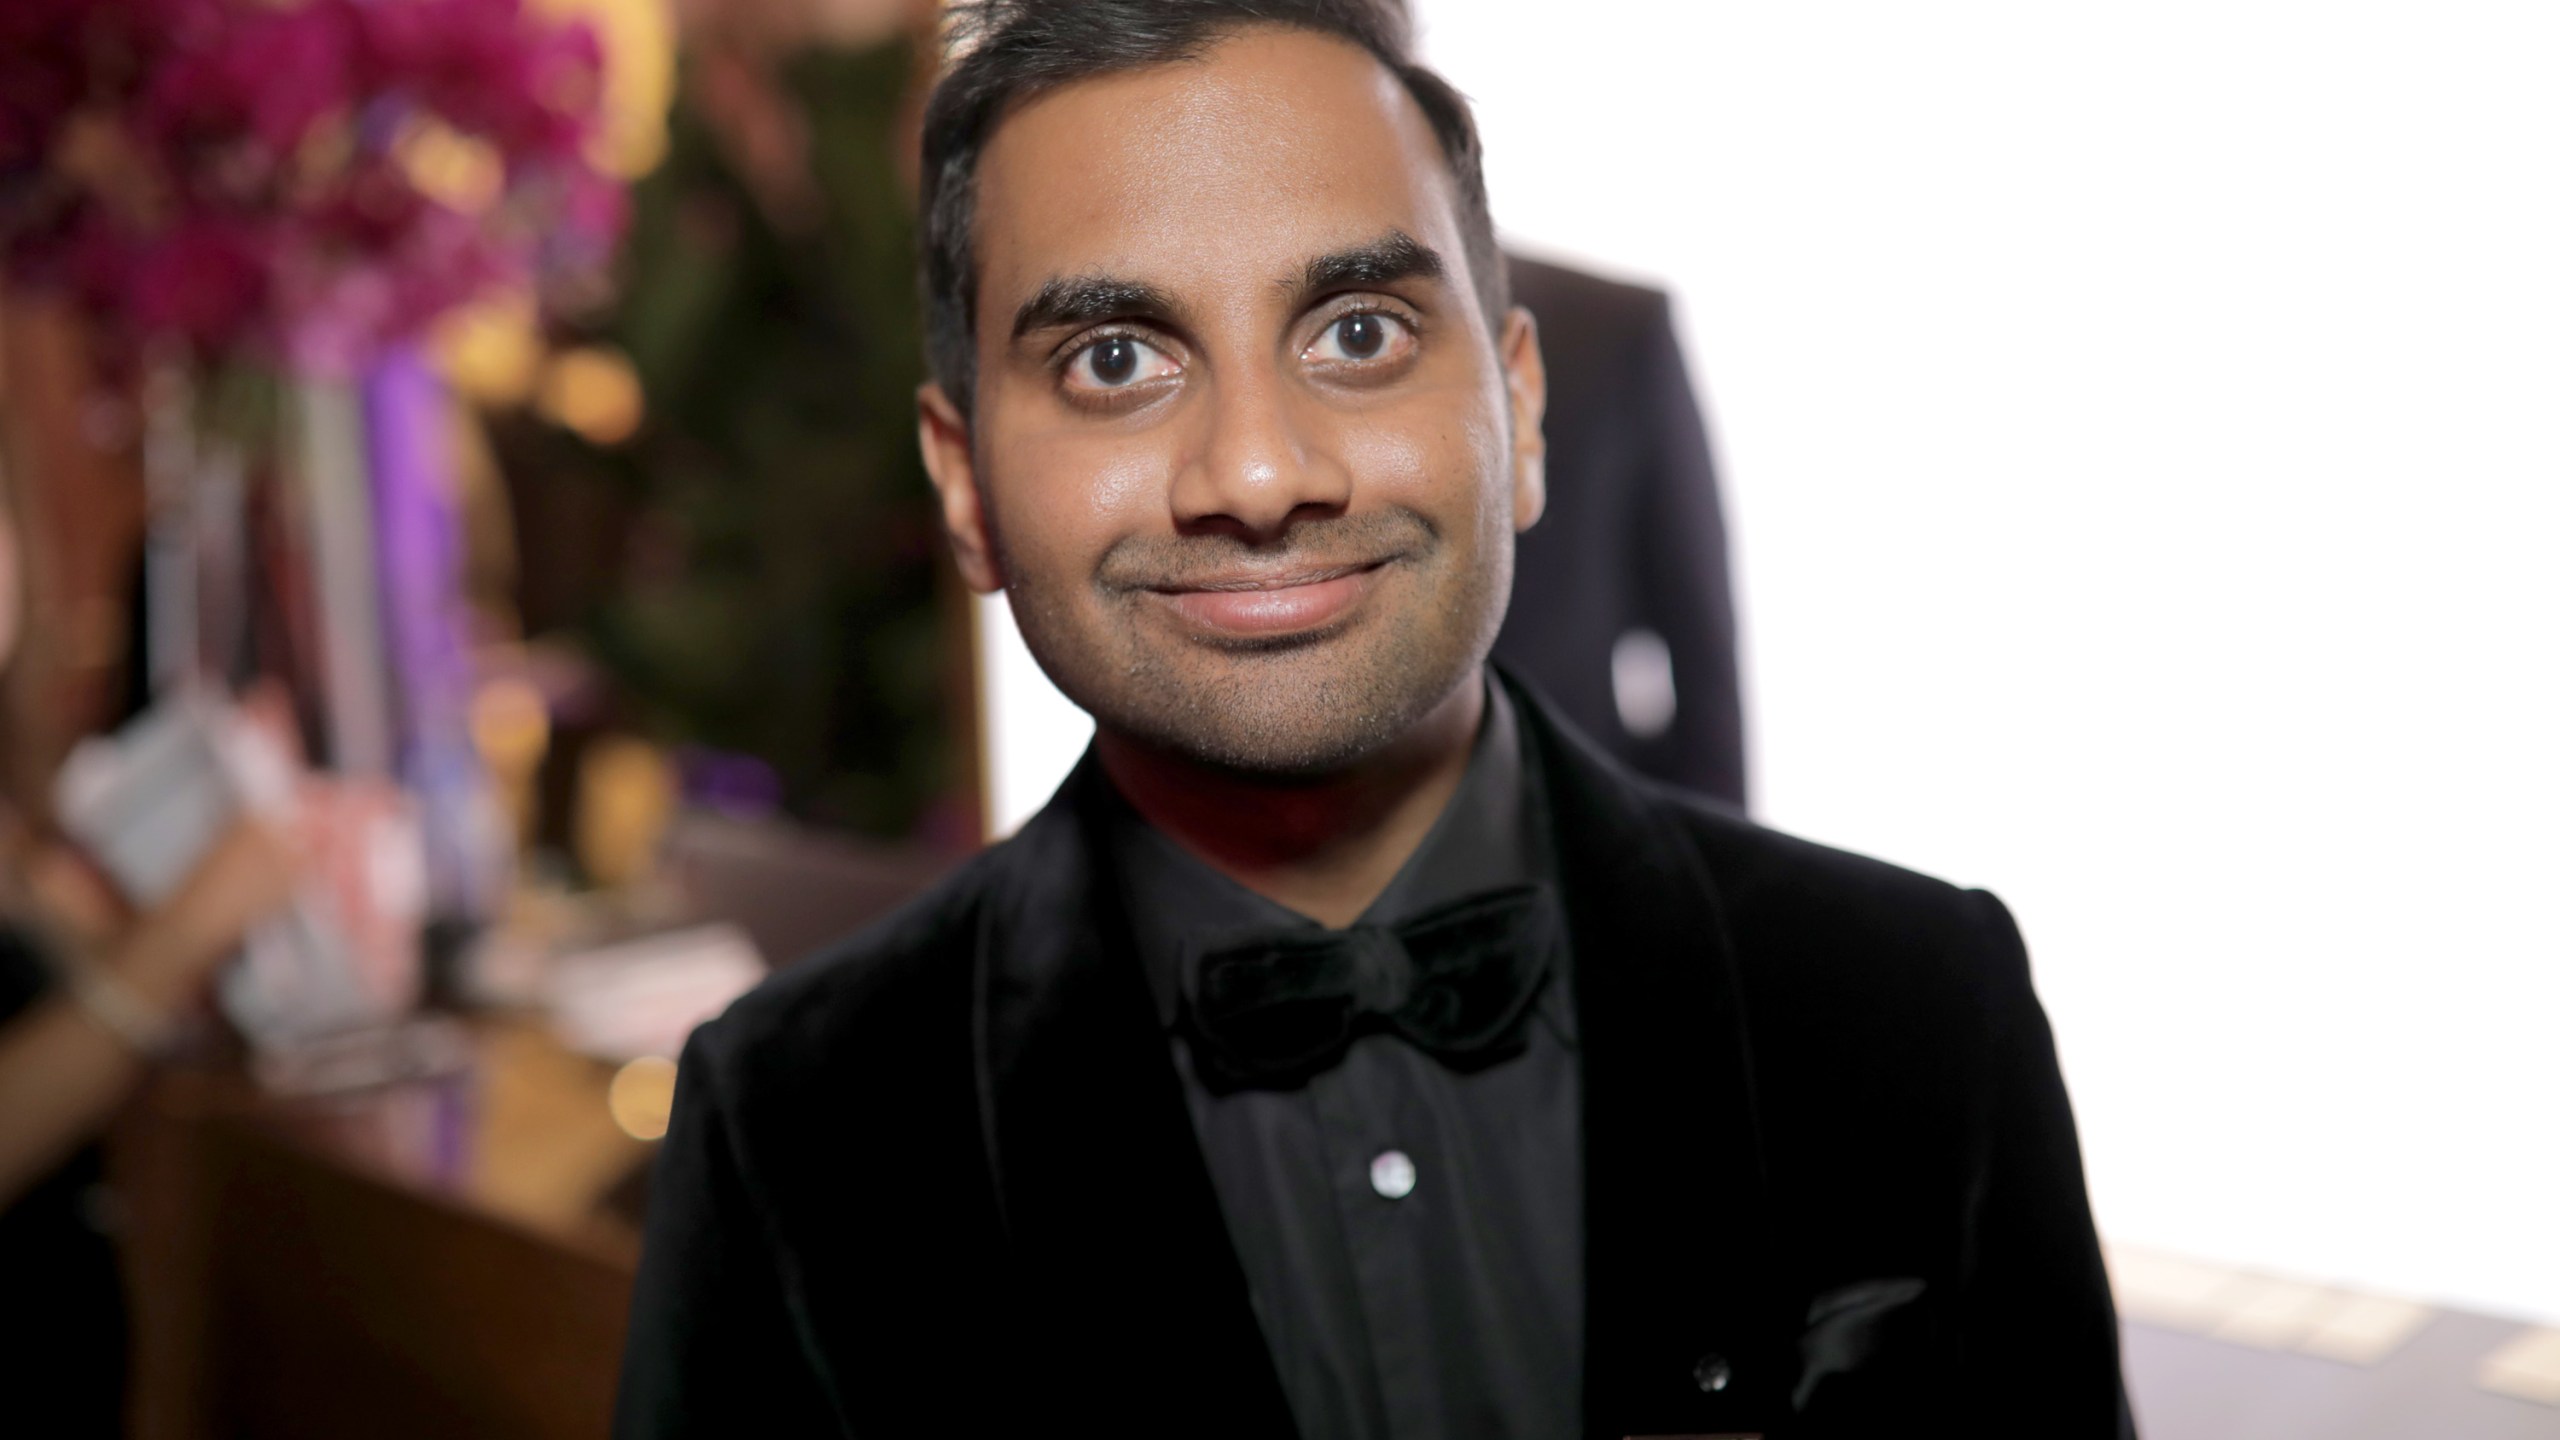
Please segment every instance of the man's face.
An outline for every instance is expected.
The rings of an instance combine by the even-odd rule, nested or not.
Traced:
[[[1006,587],[1028,646],[1054,681],[1111,732],[1197,760],[1261,773],[1318,774],[1350,764],[1403,733],[1475,675],[1508,603],[1514,536],[1542,506],[1541,370],[1524,313],[1491,336],[1474,290],[1447,164],[1426,120],[1392,75],[1357,46],[1297,31],[1255,27],[1223,40],[1200,59],[1062,85],[1004,119],[979,160],[976,223],[978,369],[974,428],[927,390],[923,437],[964,572],[980,588]]]

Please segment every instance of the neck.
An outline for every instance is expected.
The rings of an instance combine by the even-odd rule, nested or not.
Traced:
[[[1255,892],[1334,928],[1350,925],[1378,897],[1429,832],[1464,777],[1486,705],[1481,669],[1395,741],[1343,770],[1312,777],[1256,775],[1203,764],[1103,730],[1096,738],[1099,758],[1116,787],[1141,816],[1198,858]]]

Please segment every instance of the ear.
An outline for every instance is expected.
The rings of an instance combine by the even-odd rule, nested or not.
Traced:
[[[1003,588],[1004,580],[977,482],[972,437],[968,421],[938,384],[926,383],[917,391],[919,444],[926,470],[937,492],[945,528],[962,579],[977,593],[993,593]]]
[[[1514,466],[1514,531],[1527,531],[1542,516],[1546,500],[1546,443],[1542,427],[1546,400],[1546,382],[1534,315],[1526,309],[1514,306],[1506,317],[1499,347],[1511,413]]]

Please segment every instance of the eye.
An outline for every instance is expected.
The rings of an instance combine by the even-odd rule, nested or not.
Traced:
[[[1077,351],[1070,360],[1066,372],[1071,387],[1104,391],[1124,389],[1144,381],[1162,378],[1179,372],[1180,366],[1162,350],[1132,336],[1111,335],[1094,340]]]
[[[1414,337],[1410,326],[1401,318],[1381,312],[1359,311],[1341,315],[1327,325],[1307,351],[1306,358],[1320,362],[1369,364],[1395,357],[1411,347]]]

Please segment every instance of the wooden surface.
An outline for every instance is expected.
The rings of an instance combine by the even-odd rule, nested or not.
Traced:
[[[283,1100],[263,1092],[236,1063],[181,1068],[160,1076],[120,1127],[111,1147],[117,1190],[129,1210],[124,1241],[136,1329],[135,1434],[143,1440],[580,1439],[606,1435],[639,1242],[638,1226],[652,1146],[619,1127],[606,1103],[613,1067],[568,1051],[530,1019],[481,1018],[468,1023],[470,1063],[441,1079],[385,1086],[332,1099]],[[795,829],[697,818],[671,838],[666,863],[691,920],[733,920],[783,963],[826,938],[855,932],[923,889],[955,862],[951,854],[833,842]]]
[[[475,1028],[477,1060],[465,1073],[329,1101],[284,1101],[261,1095],[243,1074],[216,1068],[164,1076],[116,1137],[117,1186],[129,1204],[127,1251],[136,1322],[135,1433],[147,1440],[457,1437],[599,1437],[606,1434],[637,1247],[635,1224],[608,1203],[647,1159],[648,1146],[621,1133],[604,1107],[609,1067],[568,1054],[529,1027],[492,1023]]]

